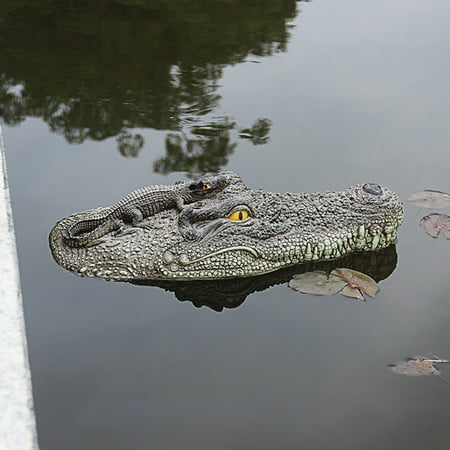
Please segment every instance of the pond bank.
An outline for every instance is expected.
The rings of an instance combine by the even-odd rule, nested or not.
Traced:
[[[0,129],[0,151],[1,155],[0,174],[0,255],[0,312],[0,367],[0,409],[2,416],[0,423],[0,447],[5,450],[19,449],[24,450],[38,448],[36,426],[33,405],[31,382],[24,319],[15,237],[6,166],[5,152],[1,126]]]

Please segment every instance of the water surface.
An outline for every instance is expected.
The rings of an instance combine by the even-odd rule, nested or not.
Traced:
[[[405,378],[389,371],[388,364],[416,354],[432,353],[450,359],[449,241],[429,238],[417,224],[428,211],[408,205],[396,248],[398,259],[375,299],[364,302],[337,297],[314,297],[290,291],[284,278],[269,288],[233,297],[222,308],[212,307],[220,294],[204,290],[198,293],[204,302],[179,301],[173,292],[158,288],[79,278],[59,268],[51,258],[46,235],[57,220],[76,211],[110,204],[141,185],[170,183],[189,174],[220,169],[237,171],[248,185],[281,192],[339,190],[359,182],[376,182],[391,187],[404,199],[410,192],[427,188],[449,191],[450,62],[450,4],[445,0],[397,2],[360,2],[356,0],[299,2],[174,1],[165,0],[157,3],[108,1],[98,4],[42,1],[21,6],[10,0],[0,14],[0,114],[3,120],[19,254],[40,445],[42,449],[266,449],[281,448],[310,449],[447,448],[450,441],[450,386],[438,377]],[[270,120],[269,139],[245,139],[239,133],[261,118]],[[442,374],[450,379],[450,371],[442,366]]]

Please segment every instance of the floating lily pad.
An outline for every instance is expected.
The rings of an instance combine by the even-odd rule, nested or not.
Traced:
[[[294,277],[289,281],[289,287],[302,293],[316,295],[330,295],[335,294],[342,290],[347,284],[342,278],[322,271],[317,271],[315,272],[310,272],[292,276]]]
[[[432,360],[425,359],[420,357],[416,359],[411,359],[404,361],[400,362],[390,366],[393,371],[398,374],[406,375],[411,376],[432,375],[436,375],[440,374],[439,368],[438,370]]]
[[[449,360],[439,358],[439,357],[432,354],[433,358],[429,358],[421,356],[416,356],[413,358],[409,358],[405,360],[389,366],[395,373],[412,376],[427,375],[439,375],[440,373],[439,369],[434,365],[437,363],[449,363]]]
[[[359,272],[355,270],[344,268],[339,268],[332,271],[331,274],[341,278],[345,281],[347,285],[346,288],[341,291],[341,294],[351,297],[360,299],[364,299],[362,291],[371,297],[375,297],[375,296],[379,289],[378,284],[369,276],[363,273]]]
[[[444,192],[432,190],[423,190],[425,191],[416,192],[410,195],[407,199],[407,201],[417,206],[434,209],[435,208],[444,208],[450,205],[450,194]]]
[[[365,301],[365,299],[359,288],[347,285],[340,291],[340,295],[341,294],[348,297],[355,298],[360,300]]]
[[[348,297],[356,298],[361,300],[365,300],[363,292],[374,298],[379,289],[377,283],[369,276],[363,273],[350,269],[340,268],[332,271],[331,274],[321,271],[310,272],[294,276],[289,283],[290,287],[302,293],[316,295],[331,295],[339,293]]]
[[[427,233],[435,239],[441,231],[446,239],[450,239],[450,216],[443,214],[434,213],[424,217],[420,221],[420,225],[425,229]]]

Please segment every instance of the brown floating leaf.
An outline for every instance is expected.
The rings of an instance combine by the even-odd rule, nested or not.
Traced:
[[[365,299],[359,288],[355,287],[351,287],[350,285],[346,285],[340,292],[340,294],[341,294],[348,297],[355,298],[360,300],[365,301]]]
[[[364,298],[360,292],[359,292],[360,296],[357,296],[357,293],[353,291],[361,291],[374,298],[379,289],[378,284],[369,276],[363,273],[359,272],[355,270],[344,268],[339,268],[332,271],[331,274],[341,278],[345,281],[352,290],[352,291],[347,289],[341,292],[344,295],[356,298]],[[353,293],[355,295],[350,295]]]
[[[407,201],[417,206],[434,209],[435,208],[444,208],[450,205],[450,194],[439,191],[431,190],[423,190],[425,191],[416,192],[410,195],[407,199]]]
[[[431,375],[437,375],[441,373],[434,365],[433,361],[424,358],[418,357],[419,358],[407,360],[402,362],[400,362],[390,366],[392,370],[396,373],[410,376]]]
[[[443,214],[434,213],[423,217],[420,221],[420,225],[425,229],[427,233],[435,239],[441,231],[446,239],[450,239],[450,216]]]
[[[330,295],[335,294],[342,290],[347,283],[340,278],[332,274],[329,275],[325,272],[317,271],[315,272],[310,272],[292,276],[294,277],[289,281],[289,287],[302,293],[316,295]]]

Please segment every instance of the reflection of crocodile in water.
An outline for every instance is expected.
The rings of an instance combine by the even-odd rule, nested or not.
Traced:
[[[265,290],[273,286],[287,282],[296,274],[317,270],[325,271],[329,273],[334,269],[340,267],[345,267],[365,273],[378,282],[388,277],[395,269],[397,262],[397,255],[395,245],[391,245],[387,248],[372,252],[355,253],[336,260],[320,261],[322,262],[313,261],[293,266],[263,275],[253,277],[203,281],[172,281],[162,280],[132,281],[133,284],[148,286],[156,286],[173,293],[179,301],[188,301],[197,307],[208,307],[220,313],[224,308],[230,309],[239,307],[251,293]]]
[[[271,193],[247,187],[236,174],[228,173],[232,183],[213,198],[199,201],[185,207],[181,212],[174,208],[161,211],[147,219],[145,228],[123,225],[121,230],[103,236],[103,242],[95,247],[72,248],[65,243],[63,233],[75,223],[103,213],[106,209],[100,208],[75,214],[58,222],[49,235],[50,244],[54,258],[63,267],[79,274],[119,280],[208,280],[256,276],[307,261],[335,259],[353,252],[375,250],[386,247],[394,242],[403,216],[403,206],[396,194],[375,184],[358,185],[343,191],[305,194]]]

